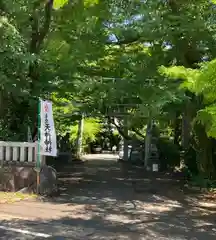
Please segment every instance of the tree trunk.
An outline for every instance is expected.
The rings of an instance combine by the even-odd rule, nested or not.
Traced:
[[[197,139],[198,139],[196,149],[196,154],[197,166],[200,174],[205,176],[206,177],[210,178],[212,177],[214,173],[213,156],[213,139],[209,138],[206,133],[205,127],[202,125],[198,123],[196,123],[194,128]]]
[[[124,161],[128,161],[128,149],[129,151],[128,144],[128,123],[127,116],[124,121],[124,136],[125,134],[126,138],[124,138],[124,153],[123,157]]]
[[[76,155],[79,159],[81,157],[82,151],[82,141],[83,137],[84,123],[84,117],[82,113],[81,117],[80,121],[79,119],[78,129],[76,149]]]
[[[29,23],[31,26],[31,38],[29,44],[29,48],[28,50],[30,54],[39,55],[44,40],[49,32],[49,28],[50,28],[53,3],[54,0],[48,0],[44,3],[44,1],[40,1],[40,0],[33,3],[33,10],[31,15],[29,19]],[[37,85],[39,80],[39,76],[38,61],[36,60],[30,64],[28,72],[28,76],[30,80],[29,89],[29,99],[25,99],[21,102],[16,102],[15,106],[17,118],[13,120],[11,124],[12,128],[17,129],[16,131],[20,131],[19,126],[21,125],[25,125],[25,119],[29,118],[30,119],[34,119],[29,112],[32,107],[29,100],[34,96],[38,97],[41,93],[40,89],[37,89]],[[40,17],[38,13],[38,9],[43,5],[44,4],[44,14],[43,21],[41,21]],[[42,25],[38,23],[42,22]]]
[[[152,121],[150,120],[147,125],[146,131],[145,144],[145,152],[144,167],[146,168],[148,167],[150,154],[151,147],[152,131],[151,132],[152,128]]]
[[[180,141],[181,133],[181,119],[179,118],[180,116],[178,115],[180,115],[177,111],[176,116],[174,122],[174,144],[178,146],[180,146],[179,141]]]
[[[186,108],[184,112],[183,111],[182,120],[182,128],[181,145],[183,150],[186,151],[189,147],[190,138],[191,130],[191,118],[187,108],[189,107],[187,105]]]

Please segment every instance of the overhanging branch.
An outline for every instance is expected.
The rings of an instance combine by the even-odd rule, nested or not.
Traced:
[[[141,40],[142,40],[142,36],[138,35],[137,36],[126,39],[122,39],[122,40],[117,39],[117,41],[113,42],[115,41],[107,41],[106,44],[109,45],[127,45],[135,43]]]
[[[127,140],[131,140],[131,137],[126,134],[125,133],[123,129],[120,127],[122,126],[120,126],[115,122],[114,118],[108,117],[108,121],[114,125],[118,131],[119,133],[123,138]]]
[[[39,0],[40,1],[35,2],[33,12],[30,18],[32,31],[32,35],[30,45],[30,52],[33,53],[38,54],[40,50],[41,45],[49,30],[50,25],[51,21],[51,17],[53,5],[53,1],[55,0],[48,0],[45,5],[44,10],[44,22],[42,27],[40,29],[39,23],[38,8],[43,1]]]
[[[144,135],[137,130],[138,129],[132,128],[131,130],[139,136],[144,139],[145,139],[145,135]]]
[[[42,27],[39,31],[38,46],[39,50],[40,48],[40,47],[49,30],[51,21],[51,19],[53,4],[54,0],[51,0],[47,1],[47,2],[45,6],[44,13],[44,19],[45,17],[44,23]]]

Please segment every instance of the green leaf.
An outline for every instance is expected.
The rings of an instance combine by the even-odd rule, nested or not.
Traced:
[[[99,4],[99,0],[85,0],[84,3],[85,8],[86,7],[89,7],[93,6],[97,4]]]
[[[196,116],[195,120],[199,122],[203,125],[205,126],[206,132],[209,138],[210,137],[216,138],[216,105],[214,104],[211,105],[197,112],[197,116]]]
[[[64,5],[68,3],[68,0],[54,0],[53,7],[54,9],[58,9],[64,6]]]

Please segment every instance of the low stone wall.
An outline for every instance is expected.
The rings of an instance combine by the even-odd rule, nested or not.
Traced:
[[[30,189],[31,188],[35,188],[36,181],[37,177],[37,175],[33,167],[25,166],[24,167],[18,166],[5,166],[0,168],[0,190],[3,191],[18,191],[26,187]]]
[[[0,168],[0,191],[16,192],[19,191],[31,192],[35,193],[37,189],[37,172],[36,172],[34,167],[26,166],[20,167],[22,166],[5,166]],[[55,169],[49,166],[45,165],[41,168],[40,175],[40,180],[39,193],[42,195],[49,195],[55,192],[57,192],[57,173]]]

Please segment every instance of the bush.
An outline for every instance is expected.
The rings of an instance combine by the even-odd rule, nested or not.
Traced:
[[[191,186],[193,186],[201,188],[210,189],[208,190],[212,189],[215,189],[216,187],[216,182],[215,180],[211,180],[204,176],[200,175],[193,175],[189,183],[190,183]]]
[[[173,168],[180,165],[180,151],[178,146],[173,143],[173,141],[168,138],[159,138],[157,142],[157,147],[159,152],[159,156],[160,166],[162,171],[171,168]]]
[[[198,175],[199,173],[197,165],[196,157],[196,153],[194,149],[191,146],[186,153],[185,155],[184,162],[188,169],[191,173],[193,175]]]

